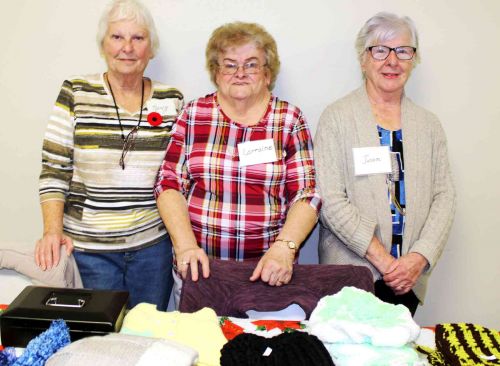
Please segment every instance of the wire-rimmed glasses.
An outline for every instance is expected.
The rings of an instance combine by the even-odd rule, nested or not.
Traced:
[[[396,209],[402,216],[406,216],[406,208],[401,206],[396,194],[396,182],[399,182],[401,178],[400,173],[400,168],[403,164],[401,159],[403,158],[400,153],[391,152],[390,157],[391,155],[391,162],[392,172],[388,174],[386,179],[388,186],[389,191],[390,199],[392,203]]]
[[[417,49],[411,46],[401,46],[392,48],[387,46],[381,45],[371,46],[365,49],[370,52],[371,55],[375,60],[382,61],[388,58],[391,51],[395,51],[394,52],[396,56],[399,60],[409,60],[413,59]]]
[[[124,141],[121,156],[119,163],[123,170],[125,169],[125,159],[128,152],[134,148],[137,135],[138,134],[139,126],[135,126],[127,135]]]
[[[262,65],[257,61],[249,61],[240,65],[236,63],[232,62],[223,62],[219,67],[221,73],[225,75],[234,75],[238,71],[240,67],[243,69],[243,73],[247,75],[256,74],[260,72],[263,67],[267,66],[267,64]]]
[[[406,214],[406,208],[401,206],[401,205],[396,195],[395,181],[394,181],[392,176],[390,174],[387,179],[387,183],[389,187],[389,190],[391,202],[399,213],[403,216],[407,215]]]

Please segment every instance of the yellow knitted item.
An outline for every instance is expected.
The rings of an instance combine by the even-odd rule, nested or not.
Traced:
[[[443,365],[450,366],[489,366],[500,365],[500,336],[498,331],[489,329],[478,325],[466,323],[446,323],[436,325],[436,350],[433,351],[424,347],[418,347],[417,350],[423,353],[427,354],[428,360],[433,366],[439,366]]]
[[[199,354],[198,366],[211,366],[220,364],[220,351],[227,341],[222,332],[216,313],[211,308],[204,308],[194,313],[182,313],[178,311],[168,312],[157,311],[155,305],[143,303],[137,305],[128,312],[124,319],[120,333],[160,338],[171,340],[187,345],[197,350]]]
[[[435,349],[419,345],[417,347],[416,345],[416,350],[421,353],[426,355],[427,358],[430,365],[435,366],[447,366],[444,361],[443,356],[440,352]]]

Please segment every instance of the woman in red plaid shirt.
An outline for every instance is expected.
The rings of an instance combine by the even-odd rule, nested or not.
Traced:
[[[206,66],[218,91],[189,103],[178,118],[159,173],[155,190],[160,213],[173,242],[178,271],[185,279],[189,266],[193,281],[199,280],[198,263],[201,263],[203,277],[209,277],[209,258],[240,261],[255,260],[257,265],[249,280],[262,280],[272,286],[280,286],[288,283],[292,277],[293,263],[300,246],[316,223],[321,203],[316,186],[311,135],[301,110],[271,94],[280,66],[276,43],[270,34],[258,24],[237,22],[223,25],[213,32],[206,49]]]

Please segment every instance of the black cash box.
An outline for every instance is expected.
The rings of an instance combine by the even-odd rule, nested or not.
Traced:
[[[21,347],[26,347],[30,340],[49,328],[52,321],[56,319],[64,319],[70,331],[70,336],[73,341],[89,336],[102,335],[119,331],[122,324],[129,295],[127,291],[57,288],[34,286],[27,286],[16,298],[0,317],[1,342],[2,346]]]

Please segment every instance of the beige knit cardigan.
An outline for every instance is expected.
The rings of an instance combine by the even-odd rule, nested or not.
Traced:
[[[352,149],[358,147],[380,146],[376,121],[372,113],[366,90],[363,86],[327,107],[321,115],[314,142],[315,159],[318,183],[323,202],[320,218],[320,234],[319,253],[320,263],[365,265],[371,269],[375,281],[382,276],[365,258],[366,251],[374,234],[390,252],[392,233],[392,223],[385,173],[366,176],[355,176]],[[449,167],[445,134],[436,116],[415,104],[404,95],[401,103],[406,200],[406,221],[401,254],[416,252],[423,255],[430,263],[413,289],[420,301],[424,300],[428,278],[444,247],[453,221],[456,198]]]

